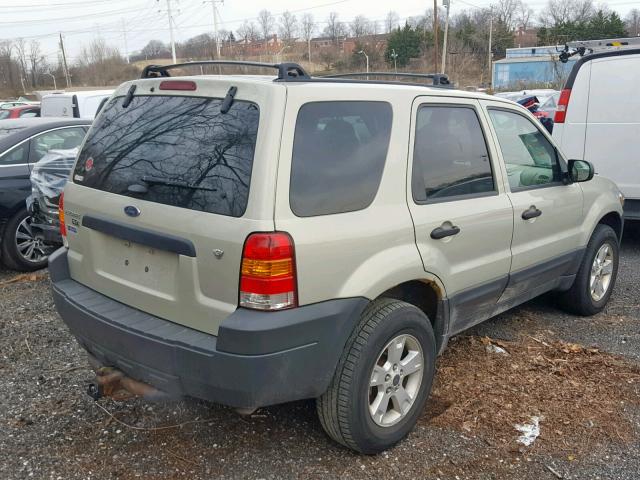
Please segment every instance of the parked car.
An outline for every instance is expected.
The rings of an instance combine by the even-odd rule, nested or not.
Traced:
[[[41,115],[44,117],[69,117],[91,119],[95,117],[103,99],[108,98],[114,91],[110,90],[81,91],[71,92],[53,93],[43,96],[41,104]]]
[[[618,265],[622,218],[621,192],[610,180],[595,176],[589,162],[566,160],[544,129],[529,112],[514,103],[482,94],[406,84],[308,77],[298,65],[280,64],[278,78],[250,76],[165,77],[171,67],[147,67],[143,76],[163,75],[122,84],[104,107],[84,143],[60,202],[61,224],[66,246],[53,253],[49,264],[55,302],[62,319],[89,354],[93,368],[112,367],[90,390],[97,397],[116,378],[133,390],[150,396],[189,395],[245,409],[315,397],[320,421],[330,438],[359,452],[375,453],[392,446],[412,430],[430,394],[437,354],[453,335],[547,291],[556,291],[564,308],[581,316],[601,312],[613,291]]]
[[[553,119],[557,106],[560,95],[560,91],[558,91],[546,98],[546,100],[542,100],[540,105],[538,111],[546,113],[549,117]]]
[[[32,167],[30,178],[32,189],[31,195],[27,199],[27,209],[31,216],[31,228],[36,236],[42,239],[47,254],[51,252],[63,244],[62,237],[60,233],[59,217],[58,213],[59,199],[73,167],[78,151],[78,147],[69,150],[59,149],[51,150],[39,161]]]
[[[540,110],[540,103],[539,99],[535,96],[528,96],[520,99],[515,102],[521,105],[533,114],[534,118],[535,116],[550,134],[553,130],[553,121],[547,112]]]
[[[39,104],[33,104],[31,105],[23,105],[9,108],[5,109],[0,109],[0,120],[9,119],[21,118],[25,118],[40,117],[40,108]]]
[[[0,101],[0,110],[13,108],[13,107],[33,104],[34,102],[23,100],[9,100],[7,101]]]
[[[525,90],[506,92],[496,92],[494,95],[500,98],[504,98],[516,102],[523,97],[532,96],[536,96],[541,103],[547,102],[548,98],[553,96],[559,92],[553,89],[528,89],[530,90]]]
[[[638,161],[638,140],[640,136],[640,48],[630,48],[604,51],[587,55],[576,61],[561,93],[554,119],[555,123],[553,135],[563,151],[571,158],[583,159],[592,162],[599,174],[616,182],[626,198],[625,207],[625,218],[640,221],[640,165]]]
[[[31,227],[31,219],[24,202],[31,192],[30,173],[33,167],[51,148],[72,148],[80,145],[90,125],[87,120],[24,118],[0,121],[0,252],[2,262],[9,268],[24,271],[34,270],[46,266],[47,260],[46,250],[41,236],[35,235]]]

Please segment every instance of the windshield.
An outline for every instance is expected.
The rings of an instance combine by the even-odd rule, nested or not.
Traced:
[[[123,96],[115,98],[107,103],[91,130],[78,159],[73,178],[75,183],[113,193],[179,207],[237,217],[242,216],[246,208],[260,113],[256,104],[239,100],[235,101],[227,113],[220,113],[222,99],[176,96],[135,96],[126,108]]]

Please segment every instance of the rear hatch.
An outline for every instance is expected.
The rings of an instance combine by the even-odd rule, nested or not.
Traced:
[[[237,308],[239,272],[244,241],[252,231],[273,231],[273,202],[277,153],[285,104],[285,88],[272,82],[224,77],[217,79],[200,77],[181,81],[156,79],[137,81],[135,95],[127,97],[131,84],[122,85],[105,106],[89,133],[65,191],[65,206],[70,272],[73,279],[109,297],[162,318],[215,335],[220,323]],[[228,113],[220,109],[231,87],[238,89]]]
[[[73,95],[69,94],[51,94],[43,97],[41,104],[41,117],[74,117],[74,102]]]

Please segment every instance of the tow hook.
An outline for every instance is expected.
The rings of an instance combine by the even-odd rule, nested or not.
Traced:
[[[95,401],[99,400],[103,395],[102,390],[98,384],[94,383],[90,383],[87,388],[87,394]]]

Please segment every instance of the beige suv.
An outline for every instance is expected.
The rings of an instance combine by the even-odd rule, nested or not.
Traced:
[[[80,152],[60,206],[65,244],[49,261],[57,310],[99,371],[117,372],[123,386],[139,394],[198,397],[245,410],[299,399],[316,398],[320,421],[331,438],[359,452],[375,453],[394,445],[411,431],[429,396],[436,357],[453,335],[543,293],[555,290],[569,311],[588,316],[601,310],[609,299],[617,273],[623,198],[614,183],[595,175],[588,162],[566,161],[534,116],[512,102],[479,94],[406,83],[309,77],[299,66],[285,63],[274,76],[220,75],[169,77],[168,70],[186,66],[148,67],[142,79],[120,85],[95,121]]]

